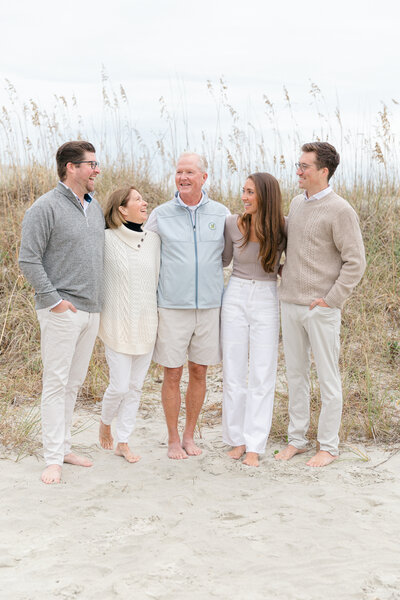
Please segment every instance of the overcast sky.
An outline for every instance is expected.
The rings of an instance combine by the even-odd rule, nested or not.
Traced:
[[[400,102],[400,46],[399,42],[400,6],[396,0],[317,0],[246,0],[128,0],[72,2],[9,0],[1,3],[0,68],[1,77],[0,104],[9,107],[5,78],[13,83],[21,100],[35,99],[41,108],[50,110],[54,103],[54,95],[77,98],[79,109],[85,121],[98,124],[102,118],[102,66],[109,77],[108,85],[117,91],[123,86],[127,93],[133,122],[144,134],[167,127],[160,119],[160,96],[164,97],[171,114],[187,114],[189,125],[195,131],[215,128],[216,114],[215,102],[206,86],[209,79],[217,90],[220,77],[226,82],[229,101],[240,114],[257,126],[264,109],[264,94],[276,105],[283,131],[289,120],[289,112],[285,104],[283,87],[287,87],[301,135],[309,137],[317,113],[310,90],[312,81],[322,90],[327,109],[332,113],[340,105],[345,126],[372,128],[383,101],[388,105],[395,130],[399,128],[399,107],[393,100]]]

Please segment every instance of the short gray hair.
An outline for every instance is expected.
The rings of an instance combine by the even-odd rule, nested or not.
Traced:
[[[194,152],[183,152],[179,157],[177,163],[183,158],[194,157],[196,157],[198,167],[202,173],[207,173],[208,166],[208,162],[204,156]]]

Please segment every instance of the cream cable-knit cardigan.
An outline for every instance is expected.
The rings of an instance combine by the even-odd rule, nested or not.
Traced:
[[[158,321],[157,310],[157,292],[160,258],[160,239],[158,235],[150,231],[144,232],[134,232],[123,225],[116,229],[107,229],[105,233],[104,277],[104,286],[103,309],[101,313],[99,335],[103,342],[113,350],[120,353],[137,355],[144,354],[152,351],[156,337]]]

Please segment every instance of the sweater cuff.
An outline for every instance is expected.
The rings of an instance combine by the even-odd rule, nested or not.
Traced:
[[[41,295],[37,294],[35,295],[35,299],[36,309],[40,309],[49,308],[53,307],[60,303],[62,300],[61,296],[59,295],[57,291]]]
[[[324,300],[329,307],[333,308],[337,308],[341,309],[346,299],[340,298],[335,294],[335,291],[333,287],[328,293],[327,295],[323,297]]]

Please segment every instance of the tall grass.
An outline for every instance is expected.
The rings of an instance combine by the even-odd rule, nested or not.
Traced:
[[[96,195],[103,204],[109,192],[125,182],[135,182],[152,207],[169,198],[174,190],[171,176],[178,153],[187,149],[201,151],[209,161],[209,192],[212,197],[225,203],[234,211],[240,210],[240,187],[249,172],[266,170],[277,176],[281,182],[286,210],[296,191],[293,165],[302,142],[317,139],[331,141],[342,154],[342,163],[332,185],[354,206],[359,215],[365,243],[368,267],[365,276],[343,311],[341,366],[344,392],[342,439],[371,439],[388,442],[399,439],[400,377],[400,238],[399,234],[400,200],[398,189],[398,139],[391,126],[391,115],[386,103],[379,107],[372,128],[367,124],[365,133],[343,126],[344,119],[338,107],[331,115],[319,87],[311,83],[310,99],[315,120],[314,128],[303,134],[289,92],[284,88],[282,104],[277,107],[264,95],[263,102],[263,119],[253,126],[230,104],[226,82],[206,82],[215,114],[214,125],[192,141],[186,113],[172,115],[163,97],[160,101],[163,130],[147,143],[133,126],[127,95],[122,87],[115,93],[107,77],[103,74],[103,94],[104,116],[101,127],[92,132],[80,114],[76,98],[56,97],[51,110],[41,109],[34,100],[21,101],[11,82],[7,82],[9,105],[3,108],[0,119],[0,211],[2,226],[0,246],[0,443],[9,448],[36,447],[37,424],[30,411],[24,422],[27,406],[36,405],[41,389],[41,365],[38,327],[31,289],[18,270],[17,260],[23,214],[34,200],[56,184],[54,158],[57,147],[69,139],[85,138],[94,141],[103,169],[96,183]],[[88,376],[81,394],[89,402],[100,400],[107,382],[107,373],[101,344],[97,342]],[[285,438],[287,425],[287,394],[284,382],[284,360],[280,349],[278,386],[272,436]],[[319,393],[317,377],[312,371],[312,410],[311,437],[316,435]],[[213,400],[208,417],[203,415],[203,422],[216,422],[219,413]],[[218,380],[222,376],[218,369],[213,373]],[[154,389],[154,381],[147,384]]]

